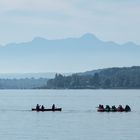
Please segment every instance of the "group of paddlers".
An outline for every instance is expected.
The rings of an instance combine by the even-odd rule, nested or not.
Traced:
[[[97,111],[100,112],[123,112],[123,111],[127,112],[131,111],[131,107],[130,109],[129,105],[126,105],[123,109],[122,105],[120,105],[117,107],[114,105],[111,107],[108,105],[107,104],[105,108],[103,105],[99,104]]]
[[[36,110],[44,110],[45,109],[44,105],[41,105],[37,104],[36,106]],[[55,108],[55,104],[52,105],[52,110],[56,109]]]
[[[97,111],[100,112],[127,112],[131,111],[131,107],[130,109],[129,105],[126,105],[123,109],[122,105],[119,105],[117,108],[114,104],[111,108],[109,105],[106,105],[104,108],[104,105],[98,104],[100,105],[96,108],[98,108]],[[51,109],[45,109],[44,105],[41,105],[37,104],[35,109],[31,109],[34,111],[34,110],[39,111],[56,111],[54,110],[61,111],[62,109],[61,108],[57,108],[56,109],[55,104],[53,104]]]

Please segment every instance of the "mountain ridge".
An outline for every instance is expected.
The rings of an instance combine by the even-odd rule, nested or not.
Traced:
[[[99,39],[94,35],[88,33],[78,38],[70,38],[54,40],[50,40],[38,37],[29,42],[17,43],[7,44],[6,46],[0,47],[0,73],[29,73],[31,72],[36,73],[40,71],[50,72],[55,71],[60,71],[66,73],[70,71],[74,72],[75,71],[83,71],[86,69],[98,68],[109,67],[118,66],[116,67],[123,66],[140,65],[139,58],[140,60],[140,46],[133,43],[128,43],[121,45],[114,42],[109,41],[103,41]]]
[[[35,42],[39,43],[37,42],[41,42],[44,41],[42,42],[55,41],[59,41],[70,40],[75,39],[73,40],[77,40],[81,39],[80,40],[82,39],[90,41],[90,40],[94,41],[93,40],[97,42],[100,42],[113,44],[123,46],[131,45],[132,46],[140,46],[140,45],[135,43],[131,41],[126,42],[121,44],[119,44],[114,41],[104,41],[98,38],[98,37],[91,33],[86,33],[81,36],[79,37],[71,37],[59,39],[48,39],[43,37],[39,37],[38,35],[38,37],[34,37],[31,41],[26,42],[25,40],[25,42],[15,43],[14,42],[6,44],[7,45],[0,45],[1,46],[5,47],[8,46],[18,45],[30,43]]]

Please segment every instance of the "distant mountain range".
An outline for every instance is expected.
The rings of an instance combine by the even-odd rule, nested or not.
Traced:
[[[39,79],[40,78],[51,79],[55,77],[56,73],[53,73],[49,72],[47,73],[0,73],[0,79],[21,79],[30,78],[28,79],[32,78]],[[71,73],[61,73],[66,76],[73,74]]]
[[[110,42],[102,41],[92,34],[88,33],[79,38],[71,38],[55,40],[50,40],[38,37],[34,38],[31,42],[17,43],[13,43],[0,47],[0,72],[9,73],[17,72],[22,73],[32,71],[33,73],[54,71],[59,72],[68,71],[66,72],[77,71],[83,71],[86,69],[94,69],[107,67],[140,65],[140,46],[132,42],[128,42],[124,44],[120,45],[114,42]]]
[[[48,78],[46,79],[54,78],[56,73],[0,73],[0,79],[18,79],[33,78],[37,79],[42,78]]]

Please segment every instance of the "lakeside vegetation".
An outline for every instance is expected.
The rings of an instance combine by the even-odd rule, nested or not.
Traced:
[[[56,73],[55,78],[51,79],[43,78],[32,78],[12,79],[1,79],[0,77],[0,89],[140,89],[140,66],[133,66],[133,67],[113,68],[100,69],[81,73],[77,73],[67,76],[65,76],[61,74],[57,74]]]
[[[134,66],[132,67],[116,68],[100,69],[102,70],[91,71],[83,73],[80,73],[74,74],[70,76],[64,76],[60,74],[56,74],[54,79],[52,79],[48,80],[46,88],[51,89],[140,89],[140,67],[138,66]]]

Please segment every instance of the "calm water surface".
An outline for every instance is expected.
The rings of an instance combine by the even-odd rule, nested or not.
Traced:
[[[140,140],[140,90],[0,90],[0,139],[3,140],[113,140]],[[117,112],[111,113],[100,113],[96,111],[97,104],[102,104],[117,105],[121,104],[124,105],[128,104],[132,107],[132,112],[127,113],[123,112],[121,113]],[[59,107],[63,108],[63,112],[32,112],[31,108],[35,106],[37,103],[42,104],[49,108],[54,103]]]

